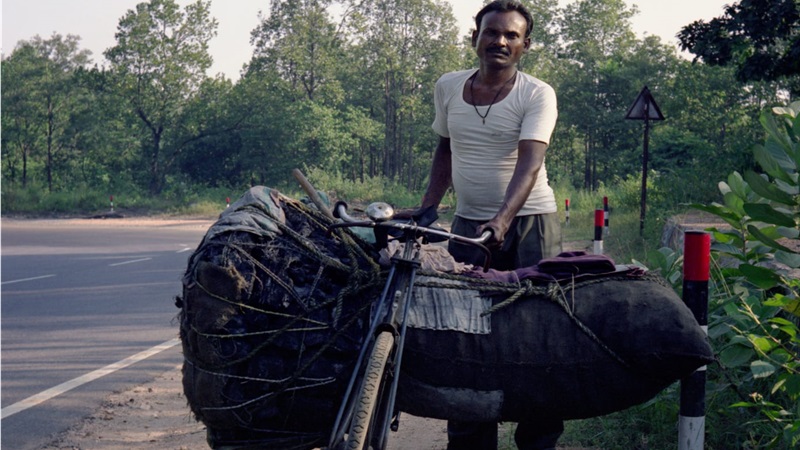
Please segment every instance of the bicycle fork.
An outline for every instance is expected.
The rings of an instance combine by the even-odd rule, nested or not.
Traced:
[[[416,272],[420,265],[418,252],[413,252],[413,244],[407,244],[402,257],[392,257],[392,264],[385,287],[371,320],[371,326],[364,345],[360,352],[348,385],[331,434],[328,447],[334,450],[338,444],[343,443],[353,421],[357,402],[363,389],[364,375],[367,369],[367,356],[372,355],[378,334],[390,332],[393,339],[392,349],[381,377],[375,411],[369,421],[365,444],[372,444],[374,450],[383,450],[388,440],[388,430],[397,431],[400,412],[394,411],[407,326],[406,320],[412,296]]]

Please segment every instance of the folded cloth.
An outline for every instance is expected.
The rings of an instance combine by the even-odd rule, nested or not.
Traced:
[[[543,259],[536,265],[509,271],[502,271],[491,269],[485,273],[479,269],[468,271],[465,275],[472,277],[508,283],[517,283],[525,279],[532,279],[546,282],[572,278],[584,275],[596,275],[610,273],[617,271],[614,261],[609,256],[589,254],[582,251],[573,251],[571,252],[562,252],[555,257]]]
[[[555,257],[542,259],[537,265],[539,271],[551,275],[557,279],[568,278],[575,275],[592,274],[600,274],[614,272],[616,268],[614,261],[607,256],[603,255],[588,254],[583,251],[574,251],[572,252],[563,252]]]

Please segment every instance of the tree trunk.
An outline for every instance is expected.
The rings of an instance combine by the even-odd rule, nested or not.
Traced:
[[[27,175],[28,153],[29,151],[27,145],[23,145],[22,148],[22,185],[23,189],[27,187]]]
[[[160,194],[162,189],[161,174],[161,170],[159,161],[160,153],[160,146],[161,132],[153,132],[153,144],[150,165],[150,174],[149,193],[152,195]]]
[[[391,170],[391,159],[393,135],[394,135],[392,127],[393,119],[390,78],[390,72],[384,72],[384,85],[385,107],[384,105],[385,115],[384,120],[385,126],[385,130],[383,156],[383,175],[389,177]]]
[[[51,99],[48,97],[47,101],[48,109],[47,117],[46,158],[46,175],[48,188],[48,192],[52,192],[52,169],[53,159],[52,155],[54,120],[53,107]]]
[[[585,149],[584,172],[584,189],[590,190],[591,186],[591,146],[589,137],[587,136],[584,142]]]

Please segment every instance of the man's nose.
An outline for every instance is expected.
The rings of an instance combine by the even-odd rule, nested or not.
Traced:
[[[498,46],[503,46],[504,48],[507,44],[507,40],[506,37],[501,34],[501,35],[496,36],[494,40],[494,44]]]

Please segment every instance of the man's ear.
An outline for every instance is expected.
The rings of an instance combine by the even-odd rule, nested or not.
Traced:
[[[529,38],[525,38],[524,42],[524,46],[523,50],[525,54],[526,53],[529,52],[531,45],[531,39]]]
[[[472,31],[471,44],[473,48],[476,48],[477,46],[477,42],[479,34],[479,32],[478,30],[474,30]]]

